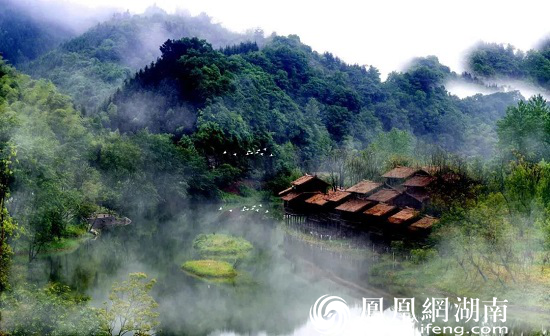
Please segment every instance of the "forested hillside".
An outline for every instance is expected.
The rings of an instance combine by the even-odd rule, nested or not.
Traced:
[[[217,24],[212,23],[210,18],[205,15],[194,16],[186,15],[170,15],[157,7],[151,7],[145,13],[138,15],[123,13],[113,15],[111,19],[93,27],[81,35],[64,43],[35,61],[21,66],[23,70],[34,77],[49,79],[63,92],[72,96],[77,107],[86,110],[93,110],[108,97],[111,93],[140,68],[155,60],[160,55],[159,46],[169,38],[180,38],[188,36],[197,36],[207,39],[219,47],[235,44],[247,39],[256,39],[261,42],[263,35],[251,32],[247,35],[232,33]]]
[[[498,44],[479,45],[468,57],[471,72],[459,76],[433,56],[413,59],[405,70],[393,72],[383,81],[376,67],[345,63],[334,54],[316,52],[295,35],[266,37],[259,29],[240,34],[228,31],[206,15],[168,14],[154,5],[140,15],[118,14],[75,37],[52,22],[38,21],[6,4],[0,12],[0,48],[7,61],[0,57],[0,335],[141,335],[290,334],[306,325],[310,299],[329,288],[367,288],[401,297],[427,296],[465,297],[509,299],[511,309],[538,314],[521,333],[548,321],[550,276],[550,104],[541,96],[523,97],[516,91],[461,98],[451,94],[444,85],[451,79],[478,83],[497,78],[514,79],[550,88],[550,43],[525,53]],[[320,226],[316,219],[303,224],[301,213],[288,213],[274,196],[302,174],[312,173],[326,179],[333,189],[346,188],[362,180],[382,181],[381,174],[398,166],[421,172],[427,199],[414,215],[430,216],[430,227],[405,232],[406,225],[384,221],[379,233],[368,231],[383,221],[365,217],[362,225]],[[97,218],[119,223],[122,216],[124,225],[95,226]],[[268,310],[280,314],[266,323],[261,313]],[[347,221],[344,213],[331,203],[335,216]],[[148,280],[145,270],[159,280],[158,289],[152,290],[156,280]],[[348,262],[351,278],[339,277]],[[365,197],[343,192],[354,202]],[[306,213],[322,211],[309,204]],[[353,215],[365,215],[361,207]]]
[[[0,122],[1,188],[2,224],[8,235],[2,238],[5,245],[11,234],[21,236],[16,246],[27,251],[30,261],[51,241],[78,234],[86,217],[96,211],[106,208],[119,213],[152,214],[159,216],[193,197],[216,196],[215,180],[206,171],[206,165],[196,152],[183,145],[175,147],[169,136],[150,133],[144,130],[133,134],[122,134],[97,128],[75,110],[69,97],[60,94],[50,82],[33,80],[0,62]],[[12,230],[7,208],[18,224],[17,232]],[[5,286],[6,279],[1,279],[0,287]]]
[[[34,17],[23,9],[16,2],[9,0],[0,0],[0,52],[4,59],[8,60],[11,64],[20,64],[36,58],[46,52],[56,47],[62,42],[74,36],[74,33],[67,28],[58,23],[41,18]]]
[[[462,100],[446,91],[444,85],[446,78],[451,75],[449,68],[441,65],[435,57],[415,60],[406,73],[391,73],[387,81],[381,82],[377,68],[346,64],[330,53],[320,54],[300,42],[297,36],[274,37],[260,48],[254,43],[245,43],[222,50],[215,50],[208,42],[196,38],[166,41],[161,47],[162,55],[158,61],[142,69],[106,102],[97,117],[104,126],[131,133],[145,128],[153,132],[174,134],[176,139],[189,139],[200,152],[215,166],[226,163],[244,173],[256,159],[246,153],[261,148],[269,148],[270,152],[290,151],[302,169],[313,171],[324,168],[322,163],[334,148],[362,149],[382,134],[395,128],[403,130],[427,145],[434,144],[446,150],[468,156],[483,156],[492,153],[496,141],[495,122],[503,116],[507,106],[515,103],[520,97],[518,93],[501,93],[485,96],[479,95]]]
[[[474,75],[484,78],[493,79],[497,78],[504,79],[524,80],[529,83],[535,84],[550,91],[550,39],[546,39],[545,41],[540,43],[538,47],[525,52],[517,49],[510,45],[503,45],[491,43],[484,43],[479,45],[470,52],[467,59],[467,63],[470,70]]]

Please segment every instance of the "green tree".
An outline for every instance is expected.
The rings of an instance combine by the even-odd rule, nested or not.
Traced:
[[[99,310],[92,307],[88,304],[89,298],[75,293],[67,286],[55,283],[51,283],[42,288],[33,285],[19,284],[13,290],[0,294],[0,311],[2,318],[0,322],[0,334],[6,333],[11,336],[64,336],[68,335],[81,336],[95,335],[100,336],[108,336],[99,328],[100,318]]]
[[[16,85],[13,79],[13,71],[5,65],[0,57],[0,292],[8,286],[8,271],[10,264],[12,250],[8,243],[9,238],[13,235],[15,229],[15,225],[13,220],[8,213],[7,202],[13,182],[13,169],[16,152],[12,137],[16,123],[15,114],[7,108],[8,102],[12,95]]]
[[[527,102],[523,101],[518,102],[517,106],[511,106],[507,109],[506,116],[497,123],[497,129],[500,145],[507,154],[515,153],[535,162],[550,155],[550,108],[545,100],[542,96],[538,95],[528,100]]]
[[[13,235],[16,227],[14,221],[9,215],[6,203],[9,196],[9,191],[13,176],[12,163],[16,153],[12,145],[3,143],[0,143],[0,292],[8,287],[8,274],[12,251],[10,246],[8,243],[9,238]]]
[[[127,280],[120,283],[115,283],[112,288],[109,297],[109,302],[106,302],[104,308],[101,312],[103,323],[103,329],[111,335],[121,336],[130,333],[141,336],[152,335],[156,334],[159,323],[158,318],[159,314],[155,311],[158,305],[150,293],[156,281],[155,279],[147,280],[147,275],[143,273],[130,273]]]

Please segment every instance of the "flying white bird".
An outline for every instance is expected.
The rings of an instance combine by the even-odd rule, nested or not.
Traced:
[[[270,210],[266,210],[265,213],[268,213],[269,211]]]
[[[227,151],[224,151],[223,154],[227,154]]]
[[[230,209],[229,212],[232,212],[234,210]]]
[[[222,209],[222,207],[220,207],[219,210],[220,212]]]
[[[270,157],[273,157],[273,154],[270,154]]]
[[[267,149],[268,148],[263,148],[263,151],[266,151]]]
[[[265,155],[263,154],[265,153],[260,153],[261,156]]]
[[[235,156],[237,156],[237,153],[232,154]]]

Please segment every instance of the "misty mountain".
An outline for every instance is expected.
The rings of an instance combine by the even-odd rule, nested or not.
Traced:
[[[71,30],[57,22],[34,16],[23,8],[20,3],[8,0],[0,0],[0,34],[0,52],[3,58],[16,65],[31,60],[56,47],[63,41],[69,39],[75,35]]]
[[[550,90],[550,36],[536,47],[526,52],[518,49],[510,45],[506,45],[491,43],[482,43],[472,49],[468,56],[466,61],[470,71],[475,75],[486,80],[498,79],[513,80],[518,80],[541,87],[548,91]]]
[[[494,123],[504,115],[507,106],[516,102],[521,96],[516,92],[504,93],[460,99],[446,91],[444,83],[453,74],[433,56],[414,60],[406,73],[391,73],[386,82],[381,82],[377,68],[346,64],[330,53],[320,54],[303,44],[297,36],[271,38],[261,49],[253,43],[246,43],[223,50],[217,50],[206,41],[197,39],[168,40],[161,48],[162,56],[155,63],[142,69],[131,79],[104,105],[98,118],[105,126],[131,133],[143,129],[180,136],[191,136],[197,148],[213,162],[228,162],[238,167],[245,167],[246,158],[224,158],[221,153],[238,147],[246,152],[245,148],[279,146],[290,143],[297,149],[299,161],[305,166],[314,165],[327,147],[347,144],[361,148],[371,142],[378,134],[395,128],[405,130],[427,143],[436,143],[447,150],[468,155],[483,155],[491,152],[495,143]]]
[[[153,61],[160,55],[159,46],[168,39],[196,36],[207,39],[217,47],[223,47],[249,39],[261,42],[263,38],[263,32],[251,32],[246,35],[230,32],[218,24],[214,24],[208,16],[202,15],[194,17],[186,14],[172,15],[168,14],[158,7],[151,7],[144,14],[132,15],[127,12],[115,14],[108,20],[91,28],[79,36],[68,41],[36,60],[22,66],[22,70],[35,77],[49,79],[63,92],[72,96],[77,106],[89,110],[94,109],[132,74],[140,68]]]
[[[392,72],[384,83],[376,68],[347,64],[331,53],[320,54],[301,42],[298,36],[264,38],[262,30],[239,34],[228,31],[205,15],[169,14],[154,5],[141,15],[119,13],[34,60],[20,65],[19,69],[37,78],[49,79],[64,93],[69,94],[78,108],[104,126],[127,133],[135,133],[141,130],[174,135],[174,141],[187,140],[213,165],[226,164],[242,173],[251,169],[250,161],[239,158],[226,159],[218,156],[229,148],[269,147],[279,150],[288,144],[294,147],[293,151],[303,168],[315,168],[329,147],[346,146],[359,149],[369,144],[380,134],[396,129],[404,130],[427,144],[436,143],[444,149],[469,156],[488,155],[496,143],[495,122],[504,115],[506,107],[521,98],[517,92],[471,97],[464,100],[452,95],[445,88],[446,80],[459,77],[433,56],[413,60],[405,72]],[[269,176],[280,168],[266,169]]]
[[[18,65],[30,61],[55,48],[61,43],[81,34],[94,25],[109,18],[116,10],[112,8],[102,8],[92,9],[78,4],[60,0],[41,1],[33,0],[0,0],[0,46],[0,52],[11,64]]]

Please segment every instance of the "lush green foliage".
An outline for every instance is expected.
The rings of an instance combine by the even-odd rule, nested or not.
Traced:
[[[193,17],[186,15],[170,15],[156,7],[151,7],[142,15],[116,14],[111,19],[92,28],[83,34],[67,42],[33,62],[24,65],[23,69],[33,76],[51,80],[63,92],[72,96],[77,106],[91,112],[100,104],[135,71],[156,59],[159,54],[158,48],[167,38],[180,38],[186,36],[198,36],[207,39],[219,47],[237,43],[247,38],[261,37],[252,32],[246,36],[227,31],[218,24],[212,23],[210,18],[204,15]]]
[[[215,259],[220,258],[227,260],[235,260],[241,258],[246,257],[253,248],[252,244],[243,238],[230,236],[225,234],[201,234],[194,239],[193,246],[201,256]]]
[[[470,156],[492,155],[496,141],[494,122],[504,114],[506,106],[516,102],[516,93],[473,97],[462,100],[450,95],[444,88],[445,80],[452,75],[448,67],[441,65],[435,57],[415,60],[407,72],[391,74],[388,80],[382,84],[377,69],[345,64],[329,53],[320,55],[301,43],[298,37],[273,37],[259,51],[255,44],[243,44],[217,52],[208,42],[196,38],[166,41],[161,48],[162,56],[153,64],[144,68],[106,103],[96,118],[103,125],[126,132],[135,132],[145,128],[155,132],[175,134],[176,139],[183,137],[203,156],[207,158],[213,175],[231,175],[231,179],[251,177],[272,181],[291,173],[296,166],[309,171],[320,170],[339,148],[361,149],[368,145],[382,132],[397,128],[407,131],[425,143],[435,143],[447,150]],[[275,156],[261,157],[255,152],[260,148]],[[227,181],[218,179],[218,184],[224,188]],[[480,139],[484,132],[489,134]]]
[[[8,243],[9,238],[14,234],[16,227],[8,211],[6,204],[10,195],[10,191],[13,180],[13,170],[14,158],[16,154],[13,142],[11,140],[15,119],[14,114],[6,108],[7,104],[7,98],[13,95],[15,90],[16,84],[13,78],[13,71],[0,63],[0,86],[2,94],[0,94],[0,291],[8,287],[8,275],[12,251],[11,247]]]
[[[123,335],[131,332],[135,335],[154,335],[158,324],[157,302],[151,297],[150,292],[156,281],[147,279],[147,275],[143,273],[131,273],[125,281],[113,284],[108,301],[104,303],[104,308],[94,308],[89,303],[89,297],[79,295],[66,286],[53,283],[41,288],[31,285],[19,284],[13,291],[0,293],[1,332],[7,332],[12,336],[42,335],[61,336],[71,335],[80,336],[96,335],[100,336]]]
[[[127,280],[113,285],[109,298],[109,302],[105,302],[105,308],[99,311],[103,323],[102,330],[108,331],[108,335],[121,336],[130,333],[143,336],[154,335],[159,324],[158,319],[159,314],[155,311],[158,305],[150,293],[156,282],[156,279],[147,280],[147,275],[143,273],[130,273]]]
[[[62,334],[122,334],[126,332],[145,335],[153,333],[157,326],[156,303],[150,294],[153,284],[144,274],[131,274],[129,280],[115,286],[104,309],[92,309],[83,298],[56,284],[43,289],[17,287],[10,290],[8,272],[13,246],[28,253],[29,262],[48,247],[65,246],[66,239],[84,231],[85,219],[99,209],[141,218],[156,223],[171,219],[190,201],[204,197],[215,201],[222,191],[236,193],[249,187],[279,191],[303,171],[328,173],[334,187],[351,185],[363,179],[376,179],[386,169],[399,165],[436,165],[442,167],[435,184],[441,193],[435,193],[429,211],[442,217],[437,230],[425,246],[414,246],[412,262],[417,270],[439,258],[455,268],[445,276],[470,281],[474,286],[491,281],[506,287],[509,282],[536,282],[535,268],[544,270],[550,260],[550,168],[548,162],[550,139],[549,106],[542,96],[519,102],[517,93],[504,93],[460,99],[445,90],[445,81],[455,75],[434,57],[415,59],[406,71],[392,73],[383,83],[376,68],[346,64],[330,53],[318,54],[294,36],[262,38],[261,34],[230,34],[204,16],[194,18],[169,15],[154,8],[144,15],[118,15],[23,67],[33,75],[54,81],[33,80],[0,62],[0,290],[4,290],[1,307],[9,334],[57,335]],[[472,53],[471,62],[474,73],[483,77],[502,76],[527,79],[547,87],[548,46],[523,54],[502,46],[488,45]],[[221,260],[239,260],[253,248],[246,240],[218,234],[198,236],[194,245],[203,260],[186,261],[182,269],[199,276],[232,279],[238,274],[233,265]],[[180,38],[184,36],[206,37],[212,44],[198,38]],[[54,84],[74,99],[58,92]],[[36,44],[37,54],[45,48]],[[251,38],[259,42],[241,42]]]
[[[211,278],[233,278],[237,276],[237,273],[233,266],[227,262],[216,260],[194,260],[185,262],[182,266],[184,270],[200,277]]]
[[[2,330],[14,336],[33,335],[82,335],[109,335],[99,329],[99,315],[97,311],[88,305],[89,298],[80,296],[71,291],[67,286],[56,284],[50,284],[42,289],[34,286],[18,286],[11,292],[1,294]]]
[[[533,160],[541,160],[550,156],[550,107],[544,99],[539,95],[527,101],[520,101],[517,106],[510,106],[505,117],[498,122],[498,131],[500,143],[506,150]]]
[[[470,177],[477,177],[482,184],[457,193],[457,181],[444,187],[448,205],[441,214],[441,220],[432,238],[432,244],[419,251],[415,250],[413,254],[415,265],[404,265],[404,272],[395,274],[395,281],[400,283],[403,279],[415,279],[412,284],[423,287],[422,282],[435,287],[442,291],[459,295],[470,293],[477,295],[507,295],[508,299],[518,301],[527,306],[547,308],[550,258],[550,233],[548,216],[550,207],[550,166],[544,159],[548,157],[546,137],[550,134],[550,130],[546,127],[549,110],[548,103],[539,95],[526,102],[521,101],[515,106],[510,106],[505,117],[498,124],[500,158],[486,162],[481,167],[472,161],[460,169]],[[426,258],[421,255],[435,253],[434,257]]]
[[[473,74],[481,77],[490,78],[502,78],[526,80],[530,82],[541,86],[550,90],[550,40],[543,42],[539,47],[525,52],[515,49],[512,45],[489,44],[482,44],[473,50],[468,57],[468,65]]]
[[[215,177],[206,170],[206,161],[189,145],[184,140],[176,147],[169,136],[152,134],[142,131],[134,135],[126,135],[95,128],[74,109],[69,98],[57,92],[50,82],[32,80],[28,77],[16,73],[4,64],[0,64],[2,72],[2,100],[0,110],[3,131],[0,152],[2,156],[2,235],[4,243],[14,228],[13,220],[19,225],[22,238],[16,243],[27,251],[30,261],[46,246],[65,237],[72,237],[73,227],[83,227],[86,217],[103,207],[122,213],[162,216],[189,199],[189,195],[216,195]],[[188,182],[192,176],[194,180],[193,186]]]
[[[0,12],[0,52],[5,60],[6,59],[12,64],[17,65],[36,58],[48,51],[54,48],[65,39],[73,36],[72,32],[58,24],[43,19],[37,18],[27,13],[17,2],[10,0],[0,0],[0,6],[2,9]]]

